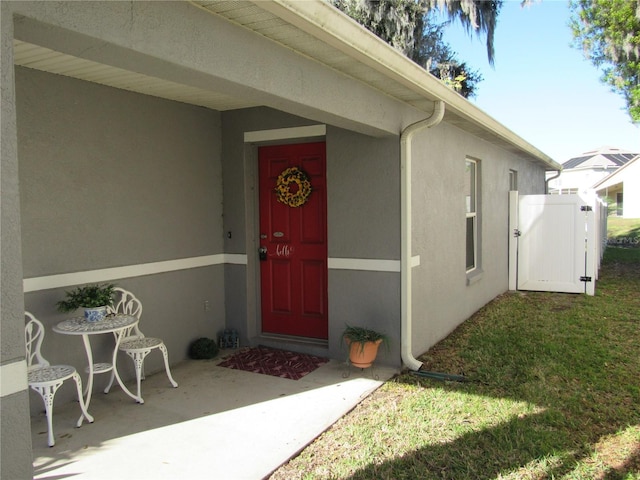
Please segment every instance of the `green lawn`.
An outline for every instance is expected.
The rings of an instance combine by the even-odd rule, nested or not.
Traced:
[[[608,217],[607,222],[608,236],[608,240],[610,244],[618,243],[622,245],[631,245],[640,246],[640,219],[628,219],[616,217]]]
[[[640,479],[640,248],[607,248],[595,296],[529,292],[506,293],[483,308],[448,337],[421,357],[427,370],[464,375],[468,382],[445,382],[403,373],[385,384],[287,464],[273,474],[274,479]]]

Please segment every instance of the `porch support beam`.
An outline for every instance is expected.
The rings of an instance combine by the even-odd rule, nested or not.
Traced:
[[[16,17],[15,32],[16,39],[79,58],[183,85],[240,99],[248,105],[266,106],[292,114],[376,137],[395,135],[407,117],[418,119],[423,112],[389,96],[382,96],[375,88],[363,88],[363,83],[256,34],[233,24],[214,14],[203,14],[203,9],[187,2],[16,2],[11,4]]]

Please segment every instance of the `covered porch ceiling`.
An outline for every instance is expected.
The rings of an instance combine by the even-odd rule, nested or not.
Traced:
[[[194,0],[190,2],[194,8],[199,8],[264,37],[348,77],[352,78],[390,97],[425,113],[425,117],[432,113],[435,101],[444,101],[446,105],[444,121],[499,146],[527,160],[542,164],[548,170],[558,170],[562,167],[546,155],[446,86],[427,72],[326,2],[301,2],[292,0],[256,1],[245,0],[231,1]],[[271,106],[231,92],[203,88],[149,75],[71,55],[19,39],[14,39],[14,64],[139,93],[222,111],[261,106]]]

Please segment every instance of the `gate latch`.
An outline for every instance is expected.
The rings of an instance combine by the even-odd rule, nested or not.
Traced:
[[[521,231],[518,229],[514,229],[513,235],[515,236],[513,237],[520,237],[521,235]]]
[[[581,282],[590,282],[592,281],[592,277],[590,276],[581,276],[580,279]]]

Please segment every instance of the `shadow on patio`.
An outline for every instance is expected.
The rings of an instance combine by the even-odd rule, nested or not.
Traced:
[[[35,479],[126,479],[197,478],[262,479],[311,441],[396,372],[391,368],[375,367],[380,380],[373,380],[368,370],[352,369],[349,378],[343,379],[344,363],[334,360],[297,381],[219,367],[224,352],[214,360],[187,361],[172,367],[173,376],[179,384],[177,390],[171,387],[163,371],[147,377],[143,384],[144,405],[137,404],[115,386],[108,395],[94,393],[89,410],[95,419],[95,423],[74,428],[81,411],[76,403],[54,405],[54,428],[57,445],[48,449],[46,439],[46,420],[44,414],[32,418],[32,435]]]

